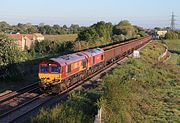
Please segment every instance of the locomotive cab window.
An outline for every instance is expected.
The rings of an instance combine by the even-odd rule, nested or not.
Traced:
[[[68,73],[71,73],[71,65],[72,64],[68,65]]]
[[[95,57],[93,57],[93,64],[95,64]]]
[[[103,60],[104,56],[102,54],[101,56],[101,60]]]
[[[51,69],[51,73],[60,73],[60,67],[56,66],[52,66]]]
[[[49,67],[47,66],[41,66],[40,68],[40,72],[43,73],[48,73],[49,71]]]
[[[87,68],[86,67],[87,62],[85,61],[83,61],[83,68]]]

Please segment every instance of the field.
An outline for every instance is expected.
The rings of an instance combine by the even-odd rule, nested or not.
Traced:
[[[168,63],[174,65],[180,65],[180,40],[167,40],[166,43],[170,51],[171,52],[175,52],[171,54],[171,58],[169,59]]]
[[[180,122],[179,118],[180,112],[179,105],[180,74],[178,74],[180,67],[177,65],[162,64],[158,63],[157,59],[159,55],[163,53],[165,49],[162,44],[156,41],[149,44],[146,48],[141,51],[141,59],[131,59],[125,64],[121,65],[111,72],[110,72],[103,78],[103,82],[95,89],[89,92],[75,93],[66,101],[58,105],[51,109],[42,109],[39,114],[31,121],[35,123],[40,122],[54,122],[58,121],[75,123],[77,122],[82,123],[86,122],[88,123],[92,122],[96,111],[97,111],[97,107],[101,107],[103,110],[102,114],[103,122],[107,123],[148,122]]]
[[[45,40],[56,41],[75,41],[77,37],[77,34],[69,34],[65,35],[43,35],[45,36]]]
[[[169,48],[169,50],[172,50],[180,52],[180,39],[176,39],[178,40],[167,40],[165,41]]]

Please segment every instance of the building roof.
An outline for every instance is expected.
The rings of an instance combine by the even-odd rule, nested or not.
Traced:
[[[34,38],[33,34],[24,34],[24,37],[25,35],[28,39],[33,40],[33,36]]]
[[[22,40],[23,37],[25,37],[31,40],[34,40],[34,37],[45,37],[41,34],[39,33],[35,33],[33,34],[9,34],[9,38],[18,40]]]
[[[40,33],[34,33],[33,35],[37,37],[45,37]]]
[[[23,36],[22,34],[10,34],[8,35],[10,39],[22,40]]]

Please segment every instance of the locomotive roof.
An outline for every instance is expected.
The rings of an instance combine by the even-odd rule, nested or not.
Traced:
[[[60,56],[56,58],[51,58],[50,60],[54,61],[62,65],[69,64],[73,63],[74,62],[80,61],[86,59],[87,56],[83,54],[80,52],[77,53],[69,54],[68,55]]]
[[[94,55],[100,54],[104,52],[101,48],[95,48],[93,49],[89,49],[85,51],[83,51],[84,53],[91,56],[96,56]]]
[[[99,48],[95,48],[93,49],[89,49],[84,51],[71,54],[60,56],[56,58],[52,58],[49,60],[54,61],[58,63],[62,65],[60,66],[64,66],[65,64],[69,64],[79,61],[86,59],[88,56],[94,56],[96,55],[105,52],[101,49]]]

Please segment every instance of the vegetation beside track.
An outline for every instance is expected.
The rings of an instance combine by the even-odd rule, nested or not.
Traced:
[[[32,119],[32,122],[35,123],[43,123],[47,122],[52,123],[59,123],[57,122],[66,123],[93,123],[95,114],[97,114],[97,108],[98,110],[96,103],[98,100],[100,96],[100,94],[96,92],[98,91],[91,90],[90,92],[85,92],[87,93],[82,92],[78,92],[71,94],[68,100],[57,105],[51,109],[41,109],[38,115]]]
[[[180,78],[180,74],[178,74],[180,67],[177,65],[169,65],[169,60],[167,64],[162,64],[158,63],[158,56],[164,52],[165,50],[161,43],[157,42],[151,42],[146,48],[141,51],[141,59],[131,59],[126,63],[118,67],[103,78],[103,83],[93,90],[93,94],[89,92],[74,93],[68,100],[58,105],[51,109],[42,109],[39,114],[33,118],[32,122],[54,122],[58,121],[75,123],[78,122],[92,122],[97,111],[98,107],[103,109],[102,115],[103,117],[103,121],[109,123],[120,122],[124,123],[129,122],[179,122],[179,115],[180,111],[178,107],[179,99]],[[89,112],[86,112],[88,107]]]
[[[119,122],[123,123],[130,122],[179,122],[179,115],[180,111],[178,107],[179,99],[180,78],[180,74],[178,74],[179,66],[170,66],[166,64],[159,64],[157,61],[158,56],[163,53],[164,50],[161,43],[153,42],[141,51],[141,59],[132,59],[127,63],[119,67],[110,74],[105,77],[104,82],[104,95],[101,100],[101,106],[103,109],[103,118],[105,122]]]
[[[174,40],[165,40],[165,42],[168,46],[170,51],[171,50],[178,51],[180,52],[180,39],[176,39]]]
[[[168,48],[171,53],[171,57],[168,61],[168,64],[173,65],[180,65],[180,39],[176,39],[172,40],[167,40],[163,41],[168,47]]]

